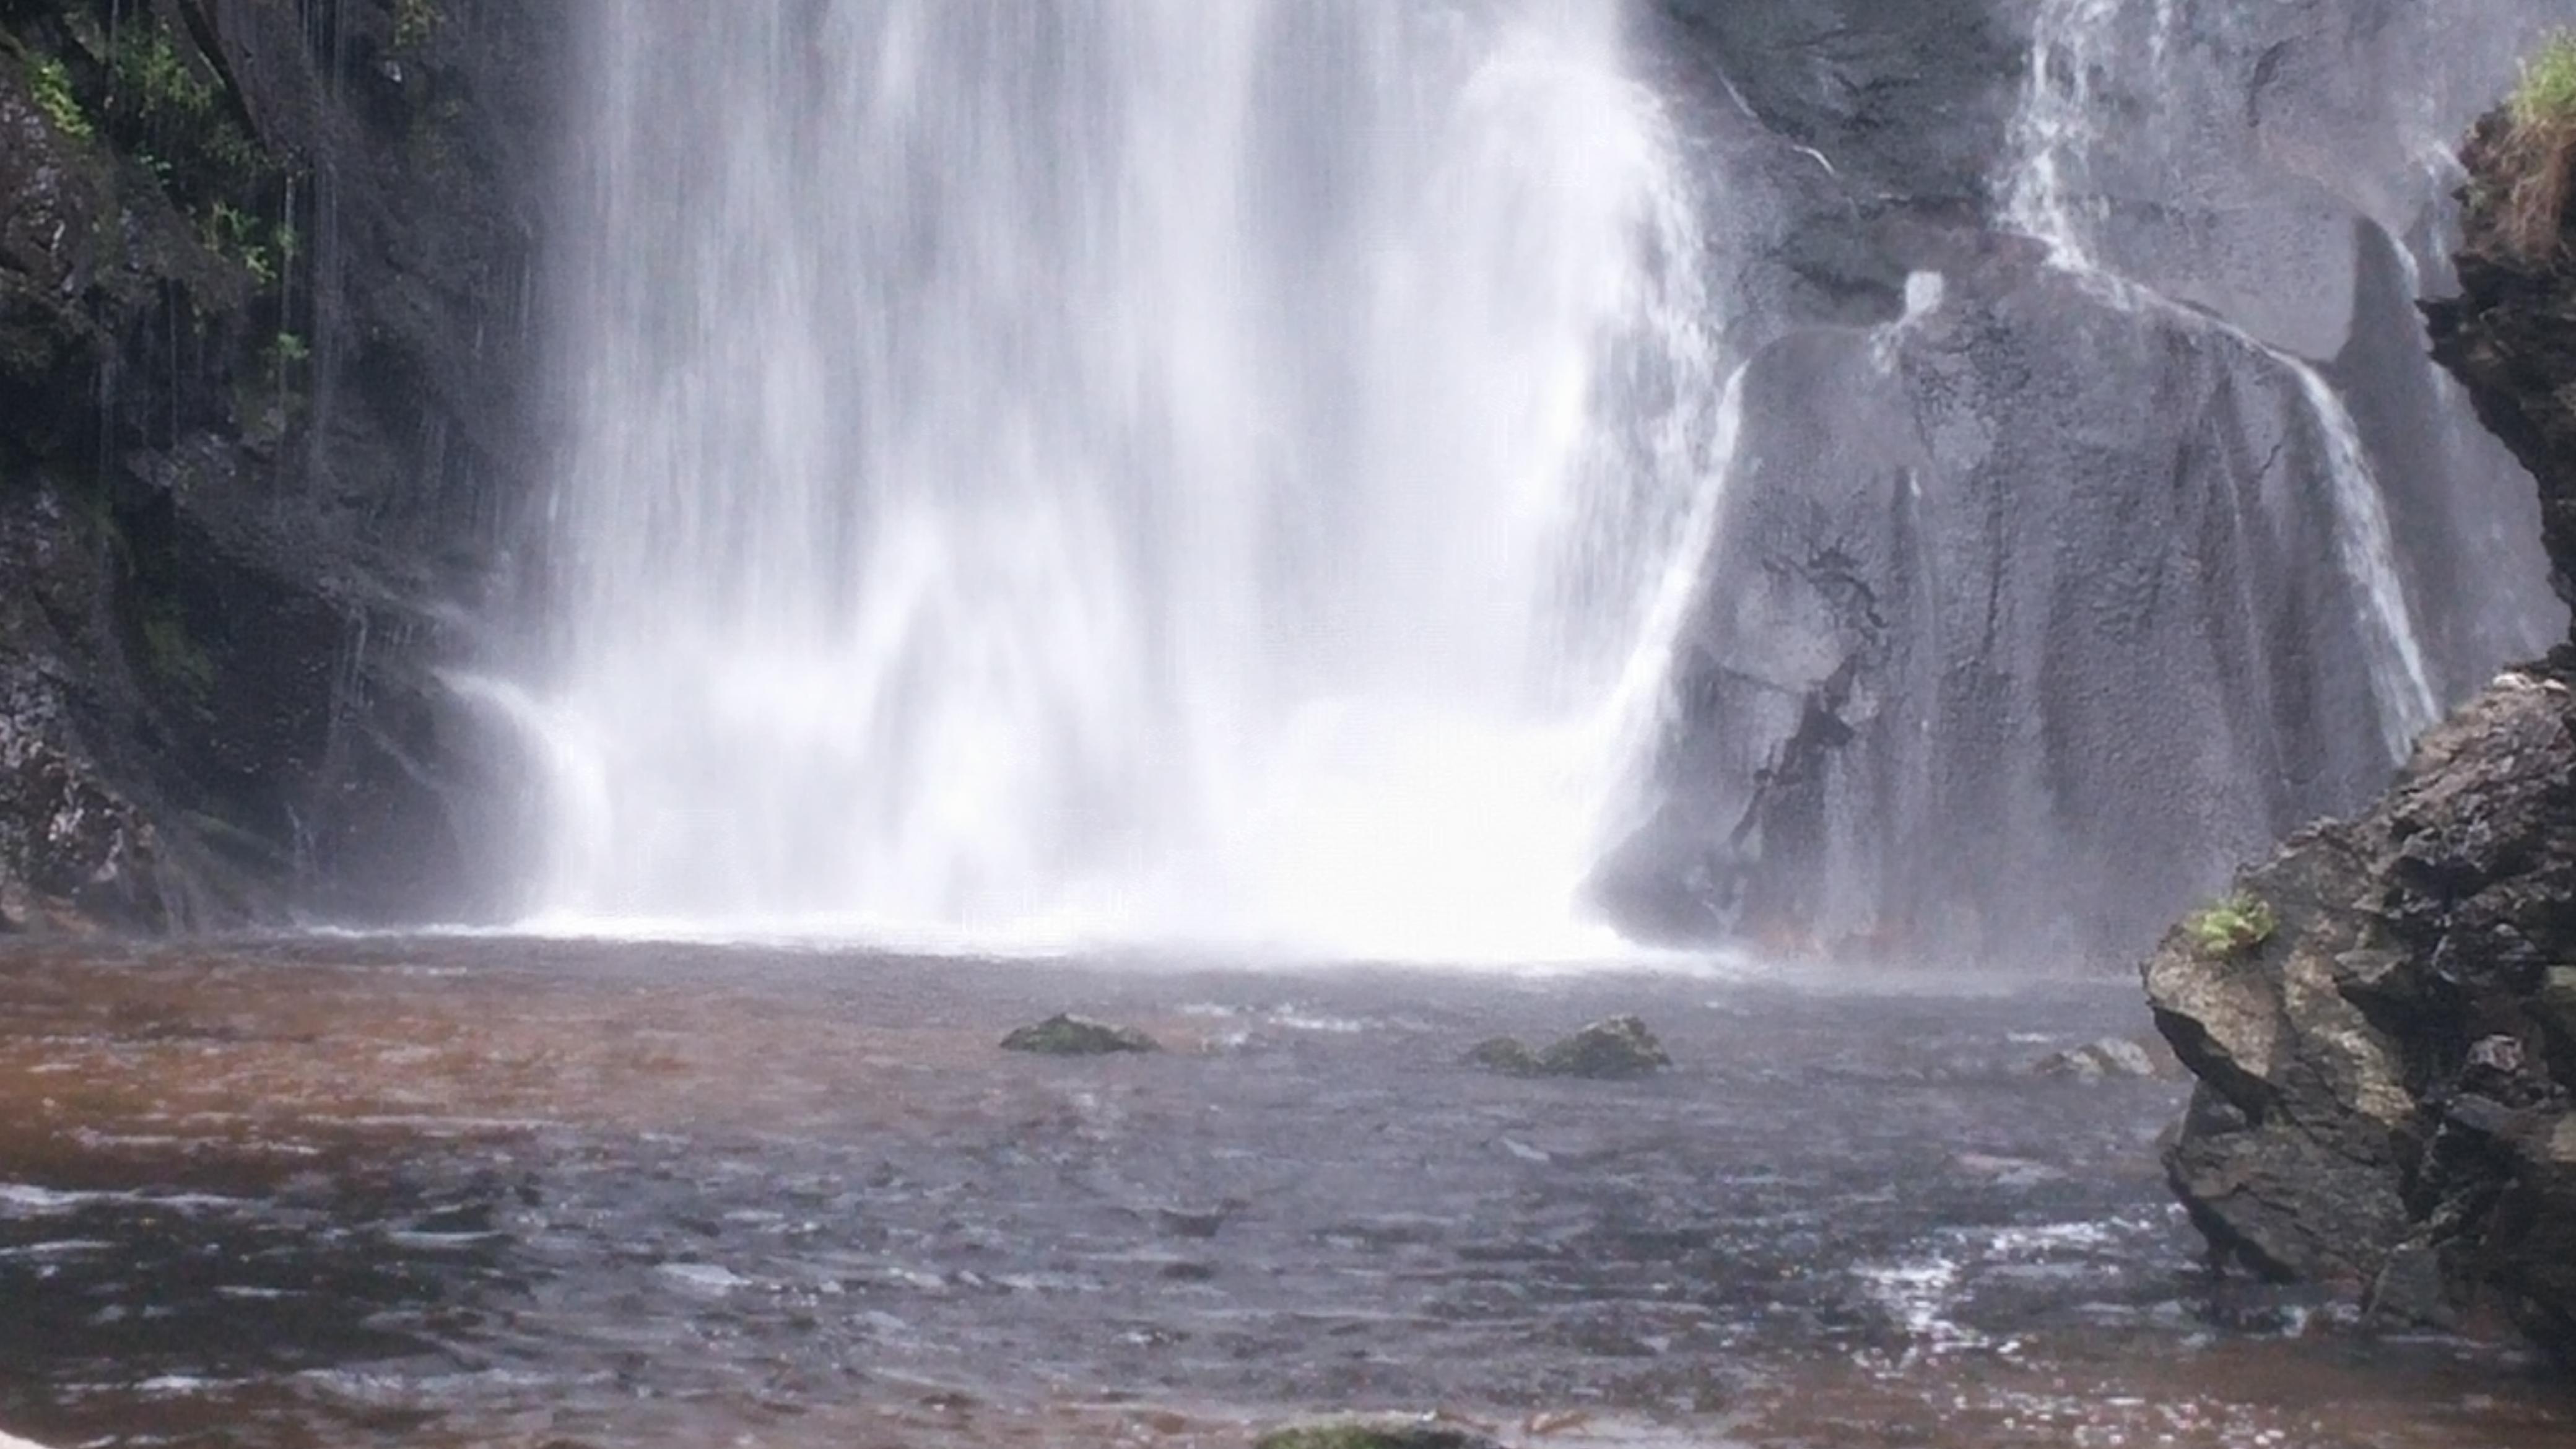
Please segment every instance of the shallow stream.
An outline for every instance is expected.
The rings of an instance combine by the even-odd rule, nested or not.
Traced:
[[[0,1426],[62,1445],[1242,1445],[1262,1425],[1348,1408],[1450,1413],[1516,1442],[1795,1445],[2562,1445],[2576,1441],[2576,1401],[2506,1352],[2441,1341],[2374,1342],[2290,1297],[2211,1277],[2160,1183],[2153,1144],[2184,1092],[2174,1080],[2058,1081],[2030,1070],[2050,1050],[2145,1027],[2127,984],[1782,976],[1736,967],[1554,976],[1233,967],[1154,959],[994,962],[822,952],[435,938],[146,948],[13,948],[0,956]],[[1502,1032],[1537,1039],[1633,1010],[1665,1040],[1677,1069],[1636,1083],[1503,1079],[1459,1064],[1471,1043]],[[1151,1057],[1055,1061],[995,1050],[1008,1028],[1065,1008],[1142,1025],[1172,1049]]]

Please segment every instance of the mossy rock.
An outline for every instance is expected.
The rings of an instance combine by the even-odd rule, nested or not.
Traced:
[[[1512,1076],[1551,1076],[1606,1080],[1638,1077],[1671,1067],[1671,1058],[1639,1017],[1624,1015],[1595,1022],[1537,1052],[1511,1037],[1498,1037],[1478,1044],[1465,1055],[1466,1064]]]
[[[1088,1056],[1124,1053],[1148,1053],[1160,1050],[1159,1044],[1141,1030],[1059,1013],[1043,1022],[1013,1030],[1000,1042],[1003,1050],[1058,1056]]]
[[[2561,1031],[2572,1039],[2576,1039],[2576,967],[2552,967],[2547,973],[2541,995],[2541,1004],[2545,1013],[2552,1018]]]
[[[1598,1021],[1553,1044],[1540,1054],[1540,1069],[1549,1075],[1610,1079],[1640,1076],[1672,1067],[1672,1061],[1652,1032],[1633,1014]]]
[[[1468,1051],[1463,1059],[1467,1064],[1508,1075],[1533,1076],[1541,1074],[1540,1056],[1517,1038],[1497,1037],[1479,1043]]]
[[[1494,1439],[1454,1426],[1408,1421],[1352,1421],[1292,1427],[1271,1432],[1255,1440],[1255,1449],[1501,1449]]]

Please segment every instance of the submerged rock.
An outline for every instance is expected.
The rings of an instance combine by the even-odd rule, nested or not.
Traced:
[[[1537,1052],[1509,1036],[1490,1039],[1472,1048],[1464,1058],[1469,1064],[1510,1075],[1616,1079],[1640,1076],[1671,1067],[1671,1059],[1641,1019],[1629,1014],[1593,1023]]]
[[[1542,1071],[1538,1054],[1517,1038],[1497,1037],[1479,1043],[1467,1052],[1463,1060],[1468,1064],[1509,1075],[1538,1075]]]
[[[2548,1348],[2576,1356],[2576,1043],[2563,1009],[2566,963],[2576,954],[2576,705],[2564,653],[2551,671],[2511,673],[2423,740],[2393,793],[2357,820],[2311,828],[2242,882],[2277,922],[2265,939],[2232,946],[2180,925],[2145,965],[2145,982],[2159,1028],[2200,1083],[2164,1158],[2169,1178],[2214,1251],[2270,1277],[2341,1286],[2381,1322],[2460,1326],[2501,1308]]]
[[[1105,1023],[1068,1014],[1059,1014],[1044,1021],[1011,1031],[1000,1044],[1003,1050],[1058,1056],[1080,1056],[1154,1052],[1160,1050],[1159,1042],[1135,1028]]]
[[[1293,1427],[1267,1433],[1255,1441],[1255,1449],[1501,1449],[1496,1440],[1457,1426],[1411,1420],[1393,1421],[1351,1421]]]
[[[2142,1045],[2124,1038],[2106,1037],[2084,1045],[2055,1052],[2041,1059],[2032,1070],[2038,1075],[2090,1083],[2112,1078],[2151,1078],[2158,1074],[2154,1056]]]

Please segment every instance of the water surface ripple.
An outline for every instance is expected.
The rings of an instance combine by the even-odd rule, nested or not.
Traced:
[[[1510,979],[1394,970],[1199,970],[1169,962],[1009,963],[505,940],[429,940],[118,950],[13,949],[0,967],[0,1425],[67,1443],[287,1445],[1245,1443],[1253,1426],[1322,1409],[1446,1409],[1519,1440],[1784,1444],[2564,1444],[2576,1409],[2508,1357],[2447,1343],[2369,1344],[2278,1296],[2209,1280],[2157,1177],[2152,1141],[2182,1090],[2169,1081],[2074,1085],[2029,1073],[2048,1050],[2135,1025],[2124,987],[1616,975]],[[1646,1015],[1680,1065],[1636,1084],[1505,1080],[1457,1064],[1466,1046],[1496,1032],[1537,1037],[1627,1009]],[[1144,1025],[1174,1049],[1156,1057],[1062,1062],[995,1051],[1007,1027],[1067,1006]]]

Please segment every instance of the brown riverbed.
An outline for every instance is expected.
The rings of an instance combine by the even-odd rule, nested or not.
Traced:
[[[2377,1342],[2299,1298],[2212,1278],[2158,1183],[2152,1141],[2182,1095],[2174,1081],[2055,1082],[2027,1070],[2051,1048],[2142,1027],[2125,985],[1774,977],[1748,970],[1541,977],[1148,960],[977,962],[829,952],[432,938],[0,951],[0,1426],[67,1445],[577,1445],[1242,1444],[1261,1425],[1343,1408],[1448,1413],[1533,1444],[2555,1446],[2576,1443],[2576,1402],[2509,1351],[2454,1342]],[[1539,1037],[1618,1010],[1645,1014],[1679,1066],[1635,1084],[1511,1080],[1459,1066],[1467,1045],[1500,1031]],[[1065,1007],[1142,1024],[1174,1049],[1155,1057],[1063,1062],[996,1052],[1007,1028]]]

